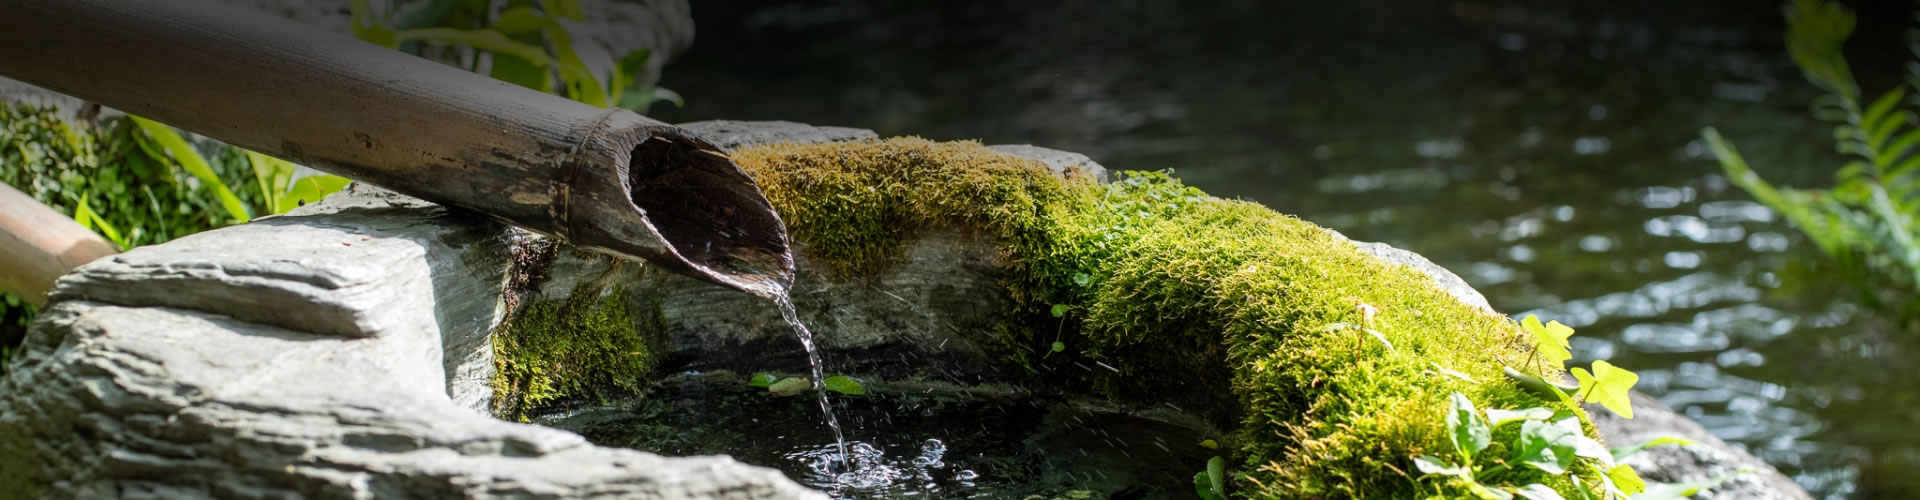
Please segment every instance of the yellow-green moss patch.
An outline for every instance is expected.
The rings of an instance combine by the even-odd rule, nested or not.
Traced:
[[[610,390],[637,391],[643,381],[648,380],[657,364],[657,355],[665,345],[664,320],[657,300],[634,300],[617,286],[603,291],[583,287],[565,301],[530,301],[521,305],[492,337],[496,371],[493,381],[495,414],[504,418],[525,419],[528,411],[546,402],[564,398],[605,398]]]
[[[1449,392],[1461,391],[1482,408],[1558,406],[1521,389],[1501,375],[1501,365],[1527,362],[1511,321],[1463,305],[1416,271],[1375,259],[1317,226],[1251,203],[1212,198],[1163,174],[1131,173],[1105,186],[1082,174],[1061,178],[1037,162],[999,153],[972,142],[942,143],[902,137],[883,141],[751,147],[734,153],[735,161],[754,175],[810,255],[851,276],[891,264],[919,227],[954,225],[982,230],[998,238],[1019,310],[1010,313],[1003,332],[1012,356],[1047,382],[1091,388],[1121,401],[1176,401],[1238,429],[1229,444],[1241,470],[1232,490],[1246,496],[1289,498],[1367,498],[1458,497],[1466,492],[1414,477],[1411,456],[1450,453],[1443,422]],[[1544,482],[1570,495],[1571,483],[1522,468],[1485,480],[1496,485]],[[1385,334],[1387,344],[1343,325],[1367,325]],[[1478,382],[1439,375],[1439,369],[1457,370]],[[1062,320],[1047,314],[1058,304],[1066,314]],[[1536,362],[1525,370],[1542,374],[1546,365]],[[1050,354],[1056,337],[1067,349]]]

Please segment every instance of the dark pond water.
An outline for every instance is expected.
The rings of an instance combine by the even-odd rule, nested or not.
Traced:
[[[1208,437],[1188,426],[1121,414],[1086,405],[1026,398],[1010,391],[993,398],[942,390],[876,390],[865,396],[834,396],[834,406],[848,433],[848,467],[840,460],[834,434],[821,421],[820,410],[810,394],[781,397],[748,385],[738,376],[722,374],[676,376],[651,394],[613,406],[585,408],[542,416],[540,424],[573,430],[600,445],[629,447],[678,456],[725,454],[745,462],[778,468],[800,483],[840,498],[865,499],[916,498],[1175,499],[1193,496],[1193,477],[1216,452],[1198,445]]]
[[[1215,195],[1251,199],[1364,239],[1413,249],[1462,274],[1504,312],[1557,319],[1579,329],[1575,353],[1639,370],[1642,389],[1787,472],[1819,497],[1914,498],[1920,461],[1920,373],[1904,360],[1913,350],[1850,302],[1848,288],[1821,281],[1821,260],[1784,221],[1728,184],[1697,137],[1702,125],[1718,125],[1768,177],[1790,183],[1825,184],[1834,164],[1828,127],[1805,117],[1811,90],[1784,54],[1778,10],[1772,2],[1630,0],[1603,2],[1504,1],[1180,2],[895,2],[855,0],[760,2],[704,0],[694,7],[700,31],[697,47],[670,66],[663,84],[688,97],[686,109],[656,109],[663,120],[778,119],[876,129],[882,134],[1044,145],[1088,154],[1113,169],[1172,169]],[[1855,65],[1871,90],[1898,76],[1904,3],[1866,12]]]

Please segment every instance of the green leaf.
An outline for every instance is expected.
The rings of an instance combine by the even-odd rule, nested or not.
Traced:
[[[1369,328],[1363,328],[1362,330],[1384,345],[1389,352],[1394,350],[1393,345],[1385,336],[1382,332]]]
[[[1662,436],[1653,438],[1635,445],[1615,448],[1610,451],[1616,461],[1621,460],[1638,453],[1647,448],[1666,445],[1687,446],[1698,444],[1694,441],[1683,437],[1673,436]]]
[[[764,372],[753,375],[748,382],[748,385],[752,387],[769,387],[778,379],[774,374]]]
[[[769,392],[779,396],[792,396],[809,389],[813,386],[810,381],[804,378],[796,377],[789,377],[773,383],[768,386]]]
[[[85,228],[97,231],[115,244],[119,249],[124,251],[129,248],[127,240],[121,236],[119,231],[96,213],[89,207],[87,196],[81,196],[73,217],[75,221]]]
[[[828,390],[848,395],[863,395],[867,394],[866,390],[860,382],[850,377],[842,375],[828,376],[824,381],[824,387]]]
[[[171,155],[174,160],[187,172],[200,180],[203,186],[213,191],[230,217],[241,223],[251,220],[246,208],[211,168],[203,157],[196,151],[176,132],[168,126],[138,116],[130,116],[134,123]]]
[[[1491,426],[1496,428],[1507,422],[1519,420],[1547,420],[1553,418],[1556,412],[1552,409],[1540,407],[1517,410],[1487,409],[1486,413]]]
[[[1513,495],[1504,491],[1488,487],[1470,479],[1462,479],[1466,486],[1476,497],[1485,500],[1511,500]]]
[[[279,205],[275,207],[276,213],[285,213],[301,206],[306,203],[312,203],[320,201],[328,195],[341,191],[353,181],[348,178],[330,175],[313,175],[296,180],[291,187],[279,199]]]
[[[542,3],[548,12],[552,13],[554,16],[572,19],[578,21],[584,21],[586,17],[583,6],[579,0],[547,0]]]
[[[1209,459],[1206,472],[1213,492],[1217,498],[1226,498],[1225,463],[1225,459],[1219,456],[1215,456]]]
[[[553,22],[533,7],[516,7],[501,13],[489,28],[507,35],[517,35],[538,32]]]
[[[1902,113],[1894,113],[1895,107],[1904,95],[1904,88],[1897,87],[1885,93],[1870,104],[1864,113],[1860,125],[1861,129],[1867,131],[1870,137],[1878,137],[1882,139],[1891,134],[1904,122]],[[1878,141],[1869,141],[1870,147],[1876,150],[1880,149]]]
[[[391,49],[398,47],[398,42],[394,36],[394,32],[376,18],[371,10],[368,0],[353,0],[349,3],[351,31],[355,38]]]
[[[1050,311],[1053,317],[1060,318],[1064,317],[1071,307],[1065,304],[1055,304],[1051,306]]]
[[[1593,364],[1593,373],[1578,367],[1572,369],[1573,374],[1580,384],[1580,391],[1583,395],[1582,400],[1588,402],[1596,402],[1624,418],[1631,419],[1633,415],[1629,396],[1629,392],[1640,377],[1632,371],[1618,368],[1603,360],[1596,360]]]
[[[1916,145],[1920,145],[1920,128],[1914,128],[1903,133],[1892,141],[1890,145],[1880,151],[1874,159],[1875,163],[1884,167],[1893,167],[1895,162],[1912,150]],[[1889,178],[1893,176],[1889,170]]]
[[[498,54],[510,55],[523,60],[535,66],[543,67],[551,64],[552,60],[542,48],[510,39],[503,33],[488,29],[466,30],[450,28],[422,28],[402,31],[395,34],[396,39],[401,43],[416,41],[434,44],[458,46],[468,46]]]
[[[1467,467],[1450,463],[1436,457],[1423,455],[1414,458],[1415,468],[1426,475],[1444,475],[1471,478],[1471,472]]]
[[[1202,471],[1195,474],[1193,480],[1197,496],[1204,500],[1225,500],[1223,497],[1214,492],[1214,487],[1206,471]]]
[[[1539,483],[1534,483],[1518,489],[1514,491],[1514,495],[1530,500],[1566,500],[1558,492],[1547,486]]]
[[[1471,401],[1463,394],[1456,391],[1450,395],[1450,409],[1446,419],[1450,431],[1450,437],[1457,452],[1461,454],[1463,463],[1472,463],[1472,457],[1489,445],[1491,438],[1490,430],[1480,418]]]
[[[1051,352],[1063,352],[1066,347],[1063,341],[1054,341],[1051,345]]]
[[[1201,446],[1210,449],[1219,449],[1219,444],[1215,440],[1211,439],[1207,439],[1197,443]]]
[[[1578,430],[1570,431],[1564,426],[1544,421],[1530,420],[1523,423],[1520,433],[1515,443],[1513,461],[1532,467],[1551,474],[1564,474],[1573,463],[1576,444],[1572,438],[1577,435]]]
[[[1550,363],[1556,366],[1571,358],[1569,337],[1575,332],[1570,328],[1556,321],[1543,325],[1535,315],[1529,315],[1522,320],[1522,325],[1528,332],[1537,352]]]
[[[1630,496],[1644,492],[1647,488],[1647,484],[1631,466],[1621,464],[1606,470],[1606,476],[1613,486],[1619,493]]]

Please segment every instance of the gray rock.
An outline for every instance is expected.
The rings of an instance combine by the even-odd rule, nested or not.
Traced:
[[[483,498],[820,498],[771,469],[748,466],[723,457],[666,458],[639,451],[594,447],[573,433],[497,420],[480,412],[490,398],[491,352],[487,336],[500,320],[508,244],[517,232],[474,217],[372,189],[356,188],[298,212],[139,249],[83,267],[59,282],[60,293],[35,324],[7,377],[0,381],[0,490],[47,498],[157,497],[324,498],[456,497]]]
[[[1082,154],[1057,150],[1029,145],[994,145],[989,147],[1001,152],[1024,157],[1045,163],[1056,172],[1064,175],[1067,169],[1076,167],[1089,173],[1096,179],[1102,182],[1110,181],[1108,170],[1103,166]]]
[[[840,127],[817,126],[785,121],[747,121],[716,120],[684,123],[678,125],[701,136],[722,149],[729,150],[751,145],[777,143],[792,143],[805,144],[870,139],[878,138],[877,134],[870,130]]]

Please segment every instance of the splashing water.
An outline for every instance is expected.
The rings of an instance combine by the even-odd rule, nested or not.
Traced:
[[[788,324],[791,330],[800,341],[808,357],[813,392],[818,395],[819,405],[835,438],[838,452],[837,463],[842,467],[850,466],[847,444],[840,425],[830,405],[827,392],[825,388],[824,364],[820,354],[814,343],[813,335],[798,318],[797,312],[788,294],[784,292],[773,294],[773,300],[780,309],[783,318]],[[826,465],[828,469],[835,469],[835,462],[830,461]]]

